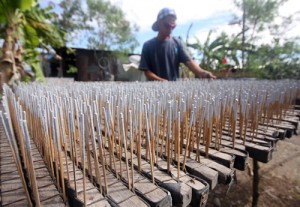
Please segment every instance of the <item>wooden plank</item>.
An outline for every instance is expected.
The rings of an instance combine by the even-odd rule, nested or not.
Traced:
[[[16,206],[16,202],[26,204],[23,206],[28,206],[28,202],[27,202],[25,193],[23,189],[23,188],[16,189],[16,187],[14,190],[3,192],[1,192],[1,196],[2,206]]]
[[[65,158],[64,154],[62,159],[64,164],[64,168],[65,172],[64,173],[67,190],[68,200],[70,204],[70,206],[82,206],[84,205],[83,190],[83,174],[81,170],[75,166],[76,181],[76,185],[77,191],[75,191],[75,183],[73,173],[73,166],[72,162],[68,156],[67,161],[67,163],[69,167],[69,177],[67,174],[66,161],[66,156]],[[108,202],[95,186],[91,183],[89,179],[86,179],[86,189],[85,194],[86,192],[87,205],[90,206],[95,206],[104,207],[111,206]],[[71,180],[67,180],[68,176]]]
[[[40,202],[47,201],[47,203],[52,203],[52,201],[58,205],[56,206],[65,206],[64,202],[53,181],[51,178],[50,174],[42,158],[37,149],[35,144],[31,138],[30,142],[32,155],[33,164],[33,168],[35,172],[35,177],[38,189],[39,196]]]
[[[27,186],[23,186],[20,175],[18,173],[16,164],[13,158],[12,153],[9,147],[6,135],[5,135],[3,126],[0,120],[0,189],[0,198],[1,206],[5,206],[9,207],[12,206],[29,206],[24,187],[27,188]]]
[[[136,199],[133,197],[138,197],[130,191],[128,189],[121,181],[115,178],[111,172],[107,171],[106,172],[106,177],[108,185],[108,189],[109,189],[106,196],[107,196],[108,200],[111,204],[115,204],[119,205],[119,203],[123,201],[123,199]],[[83,190],[83,186],[81,180],[78,181],[80,182],[76,181],[77,187],[77,192],[81,192]],[[96,188],[91,182],[87,182],[86,187],[86,189],[89,189]],[[144,201],[140,199],[139,204],[139,206],[147,206],[145,202]],[[75,182],[71,180],[70,185],[73,189],[75,188],[74,183]],[[72,173],[70,171],[70,177],[73,177]],[[117,187],[119,192],[115,192]],[[90,158],[93,163],[93,159],[91,156]],[[120,202],[119,198],[122,197],[123,197]],[[79,165],[82,166],[80,162],[79,161]],[[87,171],[88,173],[88,169],[84,169]],[[68,158],[68,162],[70,162],[69,160]],[[102,168],[101,171],[99,172],[102,172]],[[104,188],[104,186],[101,187]],[[64,162],[65,164],[65,159]],[[94,167],[96,166],[91,166]]]
[[[41,201],[41,205],[47,207],[62,207],[66,206],[61,202],[62,199],[60,195],[57,195],[53,197],[43,201]]]
[[[222,146],[220,149],[220,151],[226,153],[235,155],[235,157],[234,168],[239,170],[244,171],[246,169],[249,156],[249,153],[247,151],[243,150],[234,149],[226,147],[227,146]]]
[[[210,148],[208,158],[217,162],[229,168],[233,168],[235,159],[235,156],[232,154],[227,154],[216,150],[212,148]],[[205,156],[206,156],[205,147],[206,146],[200,146],[199,149],[200,155]],[[197,150],[197,143],[195,143],[194,146],[193,150],[196,154]],[[186,140],[184,140],[184,148],[186,145]]]
[[[133,179],[134,186],[133,190],[134,190],[136,194],[149,204],[151,206],[164,206],[166,207],[172,205],[172,198],[170,192],[157,186],[148,180],[148,179],[143,176],[139,175],[138,171],[134,169],[130,169],[135,171],[134,172],[134,181]],[[128,188],[128,181],[125,168],[123,168],[121,174],[119,173],[119,175],[124,183]],[[115,171],[120,172],[120,166],[118,158],[115,157],[116,161],[116,166],[118,168],[113,170]],[[107,155],[106,159],[109,164],[109,155],[108,151],[106,154]],[[123,163],[123,167],[126,164],[124,163]],[[153,196],[155,193],[156,197]],[[100,170],[102,171],[102,167]],[[124,154],[123,157],[125,156]]]
[[[186,169],[188,173],[204,180],[209,184],[210,188],[210,190],[213,190],[216,186],[218,183],[218,172],[194,160],[188,159],[186,163]]]
[[[237,139],[235,145],[235,149],[241,150],[245,150],[249,153],[249,157],[250,157],[264,163],[266,163],[270,161],[272,157],[273,148],[271,147],[261,146],[257,144],[251,143],[247,141],[246,140],[245,145],[241,144],[244,142],[241,140]],[[222,145],[227,146],[225,147],[233,148],[231,137],[224,135],[222,137]]]
[[[177,178],[178,176],[178,169],[171,165],[170,167],[169,165],[170,175],[173,177],[186,184],[192,188],[192,200],[190,205],[192,206],[196,206],[205,205],[207,200],[203,199],[208,197],[209,185],[207,182],[199,178],[185,173],[186,172],[180,171],[179,174],[179,178]],[[160,170],[167,171],[168,167],[167,163],[166,161],[159,158],[159,160],[157,160],[157,165]]]
[[[165,172],[161,171],[155,166],[154,167],[154,176],[156,184],[170,192],[172,196],[172,201],[174,206],[175,205],[186,206],[191,203],[192,197],[192,188],[184,183],[179,183],[175,180],[169,175]],[[151,173],[151,168],[149,163],[144,160],[141,160],[142,165],[141,169],[141,173],[150,179],[152,178]],[[136,156],[134,155],[132,161],[129,162],[133,162],[134,165],[137,170],[138,168],[138,160]]]

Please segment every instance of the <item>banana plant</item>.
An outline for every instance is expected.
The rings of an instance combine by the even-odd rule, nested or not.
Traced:
[[[38,59],[39,53],[37,49],[45,45],[47,49],[49,45],[56,46],[63,46],[64,42],[64,33],[49,23],[48,22],[55,14],[50,12],[49,8],[43,9],[37,4],[37,0],[0,0],[0,28],[2,36],[0,38],[3,38],[2,54],[0,58],[1,84],[6,83],[10,85],[20,80],[26,76],[24,68],[24,59],[28,65],[29,64],[34,71],[38,80],[42,81],[44,77],[39,64]]]
[[[218,37],[215,40],[211,41],[211,37],[212,31],[210,31],[203,45],[196,36],[196,44],[191,44],[187,43],[187,46],[197,50],[202,57],[201,64],[200,62],[201,67],[208,68],[212,68],[218,70],[224,68],[224,61],[223,63],[224,58],[230,59],[234,62],[236,66],[240,66],[240,61],[239,54],[242,50],[242,44],[240,38],[241,33],[236,35],[237,36],[229,37],[224,33],[223,33]],[[244,45],[244,50],[248,53],[253,53],[255,49],[253,45],[246,43]]]
[[[208,68],[219,69],[223,64],[223,58],[227,56],[228,52],[226,48],[226,45],[227,47],[229,41],[226,35],[224,34],[217,38],[211,42],[211,37],[212,31],[210,31],[204,44],[201,44],[200,40],[196,37],[196,42],[195,44],[191,44],[187,43],[187,46],[197,50],[198,52],[202,57],[200,65],[204,68]]]

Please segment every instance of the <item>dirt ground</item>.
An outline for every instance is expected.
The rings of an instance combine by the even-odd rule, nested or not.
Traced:
[[[273,153],[273,157],[271,161],[267,163],[259,163],[259,170],[260,176],[259,191],[260,195],[258,203],[259,207],[300,207],[300,131],[298,126],[298,135],[295,135],[290,138],[286,138],[277,142],[277,147],[275,152]],[[247,170],[245,171],[237,171],[237,183],[232,186],[227,194],[226,193],[228,187],[223,185],[218,185],[214,190],[209,193],[209,199],[207,205],[209,207],[252,207],[252,184],[253,178],[250,174],[251,171]],[[250,166],[252,166],[252,159],[249,159]]]

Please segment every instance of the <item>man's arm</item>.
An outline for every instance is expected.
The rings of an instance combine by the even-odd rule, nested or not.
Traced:
[[[160,77],[156,75],[156,74],[149,70],[145,70],[147,71],[144,71],[144,73],[148,79],[152,80],[161,81],[167,81],[167,80]]]
[[[203,78],[214,79],[216,79],[216,76],[215,76],[210,72],[203,69],[197,64],[196,63],[194,60],[191,60],[187,61],[185,65],[196,75]]]

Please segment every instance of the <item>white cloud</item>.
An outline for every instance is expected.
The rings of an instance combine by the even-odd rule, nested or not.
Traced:
[[[176,11],[178,19],[177,22],[179,24],[189,23],[190,22],[203,20],[209,17],[212,17],[217,14],[228,12],[235,10],[234,5],[232,0],[211,0],[207,1],[191,0],[150,0],[138,0],[140,1],[132,0],[111,0],[112,3],[115,3],[121,7],[125,13],[128,20],[135,23],[140,26],[140,32],[151,30],[151,26],[156,19],[159,10],[165,7],[173,8]]]
[[[186,25],[194,24],[190,34],[191,42],[195,35],[202,43],[206,40],[209,30],[213,29],[216,31],[211,35],[212,39],[223,31],[230,35],[232,34],[236,34],[241,31],[240,26],[236,25],[231,26],[227,24],[232,14],[235,14],[241,17],[241,12],[234,6],[234,0],[150,0],[108,0],[112,3],[120,7],[124,11],[127,20],[138,25],[140,27],[140,31],[136,34],[141,44],[149,34],[153,35],[154,34],[151,30],[151,26],[155,20],[160,9],[167,7],[175,9],[178,18],[177,21],[178,26],[174,32],[175,35],[186,36]],[[279,12],[280,16],[287,16],[293,14],[298,11],[298,0],[290,0],[280,7]],[[291,30],[287,31],[285,35],[288,37],[294,37],[299,35],[300,28],[300,24],[295,24]],[[270,40],[270,34],[266,33],[265,32],[263,41]],[[299,19],[300,14],[294,15],[294,19]],[[61,0],[52,0],[55,4]],[[185,31],[180,31],[180,28],[185,28]],[[51,0],[43,0],[43,3]],[[82,7],[86,7],[85,3]]]
[[[298,0],[290,0],[287,2],[279,8],[279,16],[275,18],[275,22],[279,24],[282,23],[282,17],[286,17],[293,14],[294,24],[289,27],[284,34],[286,38],[292,38],[298,36],[299,36],[300,27],[299,22],[300,18],[300,10],[298,6]],[[194,36],[196,36],[200,41],[202,43],[205,41],[210,30],[213,30],[213,33],[211,35],[211,39],[215,38],[221,34],[221,32],[226,32],[229,36],[232,35],[240,33],[242,29],[240,25],[228,25],[228,22],[222,22],[224,23],[216,24],[211,24],[211,26],[210,27],[202,28],[196,32]],[[267,43],[271,43],[272,39],[272,37],[269,31],[265,31],[260,33],[261,37],[256,43],[258,44]],[[232,7],[232,11],[241,16],[241,12],[238,11]],[[190,39],[191,42],[195,42],[195,39],[191,38]],[[296,21],[298,17],[298,24]]]

